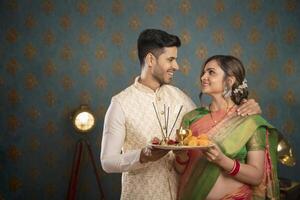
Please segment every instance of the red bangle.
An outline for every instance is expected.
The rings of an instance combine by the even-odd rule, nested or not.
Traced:
[[[227,173],[229,174],[227,175],[234,176],[238,173],[240,169],[240,165],[239,161],[235,160],[234,161],[234,165],[231,171]]]
[[[189,155],[188,158],[186,161],[181,161],[179,157],[180,156],[176,156],[176,159],[175,159],[177,163],[181,165],[185,165],[189,163],[190,159]]]
[[[227,174],[231,174],[234,170],[236,167],[236,160],[232,160],[234,161],[234,164],[232,168],[228,173],[227,171]]]

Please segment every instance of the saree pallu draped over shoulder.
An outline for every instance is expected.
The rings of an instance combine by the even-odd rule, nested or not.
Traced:
[[[277,173],[277,130],[259,115],[246,116],[246,117],[237,116],[235,112],[231,112],[215,126],[209,129],[206,133],[220,148],[225,155],[233,159],[238,159],[238,155],[241,150],[246,144],[258,128],[262,127],[266,127],[265,166],[264,178],[262,182],[259,186],[251,187],[252,191],[252,199],[279,199],[279,189]],[[190,162],[181,178],[178,193],[178,199],[183,200],[204,200],[207,196],[218,178],[221,172],[219,167],[203,158],[200,151],[193,150],[190,152]],[[207,123],[207,118],[209,111],[205,108],[198,108],[185,115],[182,124],[183,128],[188,128],[192,129],[193,133],[198,129],[201,128],[201,124]]]

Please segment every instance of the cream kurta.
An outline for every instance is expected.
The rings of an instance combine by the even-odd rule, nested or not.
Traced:
[[[175,120],[181,105],[183,105],[182,111],[172,132],[172,138],[175,138],[175,131],[179,126],[183,115],[189,111],[195,108],[195,105],[189,97],[176,87],[169,85],[164,85],[155,91],[137,82],[139,77],[135,79],[135,83],[117,95],[112,98],[111,104],[106,114],[104,125],[101,154],[101,160],[103,169],[108,172],[122,172],[122,190],[121,199],[158,200],[168,200],[175,199],[177,191],[177,175],[173,168],[173,155],[170,153],[158,161],[139,164],[139,157],[141,149],[146,146],[154,136],[161,138],[161,131],[153,106],[153,101],[158,111],[162,124],[165,128],[164,113],[164,105],[170,108],[170,113],[168,127],[169,132]]]

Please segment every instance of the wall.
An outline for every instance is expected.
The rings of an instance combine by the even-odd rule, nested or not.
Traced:
[[[140,31],[146,28],[161,28],[180,36],[183,44],[179,52],[180,72],[176,74],[175,84],[186,92],[198,103],[197,97],[199,92],[198,80],[201,63],[209,56],[215,54],[231,54],[241,58],[247,69],[247,77],[252,96],[260,103],[265,117],[280,129],[294,147],[298,161],[300,160],[299,111],[300,39],[300,6],[297,0],[249,0],[245,1],[231,0],[200,1],[196,0],[138,0],[89,1],[53,0],[33,1],[1,0],[0,5],[0,88],[1,92],[0,111],[0,197],[7,199],[64,199],[66,196],[76,141],[82,137],[71,127],[70,114],[81,104],[88,104],[97,115],[97,126],[87,137],[91,143],[97,162],[100,149],[103,117],[113,95],[125,88],[140,71],[136,53],[136,40]],[[94,175],[85,150],[79,183],[79,199],[96,199],[99,195]],[[120,178],[119,174],[109,175],[103,172],[98,161],[99,172],[108,199],[118,199],[120,191]],[[289,168],[280,165],[279,172],[280,176],[300,181],[300,172],[297,167]]]

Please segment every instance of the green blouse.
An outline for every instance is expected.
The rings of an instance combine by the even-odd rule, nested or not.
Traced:
[[[266,127],[262,127],[262,126],[258,128],[253,135],[246,144],[239,152],[236,157],[240,162],[245,163],[246,161],[248,151],[252,151],[265,150],[266,144]]]

